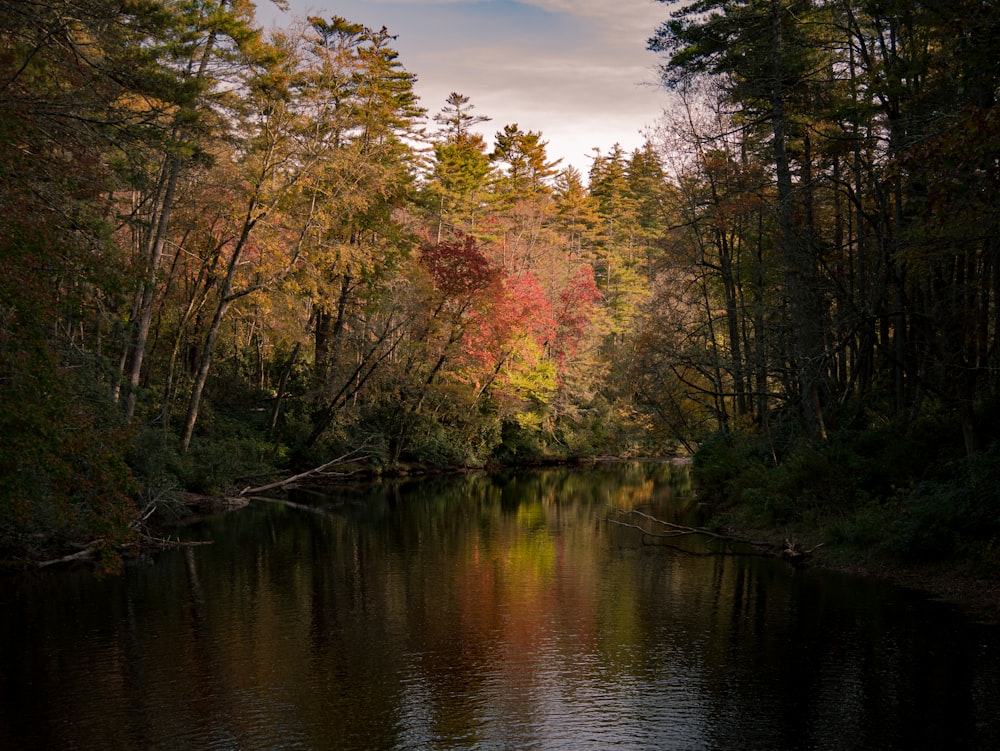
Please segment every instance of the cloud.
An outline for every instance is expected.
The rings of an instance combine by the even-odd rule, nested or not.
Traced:
[[[493,118],[479,130],[489,139],[506,124],[516,123],[524,130],[540,131],[549,145],[549,155],[586,172],[593,147],[606,151],[617,141],[627,150],[641,146],[641,131],[655,124],[666,96],[656,87],[656,57],[645,49],[646,41],[669,13],[668,4],[649,0],[336,0],[290,0],[294,15],[337,15],[378,28],[384,24],[397,38],[395,45],[405,68],[417,76],[417,92],[430,115],[439,111],[452,91],[468,96],[478,113]]]
[[[469,5],[474,6],[491,5],[526,6],[536,8],[546,12],[566,15],[599,19],[637,28],[650,23],[656,24],[666,16],[665,6],[672,3],[655,0],[447,0],[367,0],[364,4],[372,5],[393,6]]]
[[[524,4],[534,6],[547,11],[599,20],[609,28],[618,30],[633,29],[647,34],[661,22],[667,14],[666,3],[650,0],[521,0]]]

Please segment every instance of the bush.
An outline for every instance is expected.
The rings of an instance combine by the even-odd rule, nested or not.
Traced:
[[[129,437],[115,405],[98,380],[96,363],[59,351],[26,327],[18,331],[20,350],[0,350],[0,403],[0,431],[5,436],[0,451],[0,556],[33,558],[52,555],[80,544],[103,540],[109,559],[105,564],[115,566],[115,547],[132,542],[134,535],[129,525],[135,520],[137,486],[126,460]]]
[[[558,444],[539,428],[535,426],[526,427],[516,420],[505,420],[500,429],[500,441],[493,451],[493,460],[503,465],[528,464],[535,464],[560,460],[567,458],[569,453],[565,447]],[[586,451],[581,451],[579,455],[586,455]]]
[[[704,500],[726,506],[744,499],[746,490],[758,488],[774,465],[764,441],[760,436],[752,434],[732,434],[719,432],[709,437],[699,448],[693,457],[692,476],[695,485]]]
[[[941,559],[967,555],[971,551],[993,546],[1000,534],[1000,451],[995,445],[986,450],[955,464],[951,479],[922,482],[907,495],[899,516],[895,521],[893,552],[906,559]]]

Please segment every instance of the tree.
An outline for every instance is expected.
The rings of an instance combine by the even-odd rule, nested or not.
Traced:
[[[617,143],[608,155],[596,154],[590,173],[590,194],[596,205],[599,218],[599,239],[592,262],[596,279],[609,312],[608,346],[613,347],[622,344],[638,312],[637,305],[648,293],[641,271],[646,252],[641,247],[641,230],[638,220],[638,201],[629,184],[629,162],[624,152]]]
[[[21,553],[32,550],[46,535],[61,545],[98,539],[103,552],[114,558],[115,546],[134,538],[136,488],[125,460],[129,445],[111,400],[104,360],[107,335],[118,314],[118,291],[126,282],[127,255],[114,243],[116,198],[129,184],[139,152],[164,138],[161,118],[187,96],[175,72],[162,67],[163,41],[174,27],[176,9],[158,4],[103,1],[37,3],[0,1],[0,207],[0,395],[5,442],[0,457],[4,488],[0,505],[0,547]]]
[[[405,141],[415,135],[416,123],[423,113],[413,91],[414,77],[400,66],[387,29],[375,30],[336,17],[330,22],[311,18],[307,72],[310,93],[302,108],[312,130],[309,136],[324,155],[298,190],[299,213],[309,221],[303,225],[303,264],[293,280],[294,288],[307,293],[311,300],[316,384],[310,445],[316,442],[334,418],[335,411],[361,373],[371,375],[382,350],[359,343],[352,359],[347,348],[353,322],[359,329],[355,335],[363,339],[365,305],[376,304],[364,297],[377,295],[403,262],[413,240],[400,212],[412,185],[415,158]],[[376,337],[376,341],[388,344],[392,338]],[[387,337],[392,326],[381,331]]]
[[[263,259],[260,246],[255,243],[259,225],[270,217],[276,207],[313,163],[315,156],[297,154],[293,114],[287,106],[288,90],[294,58],[278,45],[246,49],[253,57],[248,58],[243,81],[245,88],[244,148],[242,152],[220,152],[217,170],[238,186],[224,223],[217,248],[229,256],[223,261],[215,294],[215,308],[201,345],[180,441],[181,452],[187,452],[192,439],[222,323],[234,302],[258,291],[269,282],[260,264],[238,284],[247,256],[251,254]]]
[[[495,182],[492,187],[493,197],[487,233],[482,236],[493,241],[490,247],[496,255],[495,260],[512,278],[527,273],[536,274],[545,285],[559,274],[560,242],[553,222],[556,208],[550,183],[557,162],[549,162],[546,153],[546,144],[538,133],[524,133],[515,125],[509,125],[496,134],[495,148],[490,159],[498,168]]]
[[[634,151],[629,160],[627,171],[627,180],[630,192],[635,199],[638,228],[637,240],[645,255],[646,275],[650,275],[654,259],[661,251],[660,246],[669,226],[669,203],[671,192],[669,182],[659,155],[651,141],[647,140],[641,148]]]
[[[581,259],[593,257],[594,247],[598,241],[600,222],[596,202],[587,189],[580,173],[572,166],[562,171],[557,177],[554,192],[556,207],[556,225],[566,242],[566,252],[571,262],[578,263]]]
[[[135,233],[138,284],[133,303],[127,344],[122,351],[120,367],[127,370],[125,414],[131,420],[134,415],[151,322],[159,300],[159,277],[182,169],[199,164],[210,150],[211,141],[223,138],[227,122],[220,112],[228,96],[220,80],[224,74],[216,62],[231,65],[238,56],[253,48],[260,38],[252,26],[253,8],[246,0],[218,0],[179,5],[170,40],[156,40],[167,67],[176,71],[180,90],[186,94],[165,116],[166,136],[145,167],[155,169],[156,175],[146,186],[150,192],[132,197],[135,209],[129,217]]]
[[[495,146],[492,156],[493,162],[505,165],[504,193],[520,197],[529,198],[550,190],[548,182],[556,173],[556,168],[561,160],[549,161],[546,154],[547,142],[541,140],[541,134],[533,131],[524,132],[515,124],[510,124],[495,135]]]
[[[464,409],[472,405],[474,395],[471,388],[441,390],[440,380],[445,374],[446,363],[459,360],[466,337],[483,323],[489,315],[489,290],[500,283],[500,272],[489,260],[471,236],[461,240],[432,244],[426,242],[420,249],[415,270],[425,277],[417,277],[417,313],[412,320],[403,369],[398,382],[389,439],[390,460],[395,463],[409,446],[412,431],[422,418],[425,403],[437,393],[438,397],[432,409],[440,408],[446,402],[459,402]]]
[[[436,243],[468,235],[487,239],[491,232],[492,205],[496,199],[494,182],[496,175],[484,137],[470,130],[473,126],[491,119],[486,116],[472,114],[474,107],[467,96],[452,92],[443,108],[433,118],[441,127],[432,139],[433,159],[422,189],[422,201],[434,217]]]
[[[807,99],[811,74],[822,67],[817,59],[818,40],[807,36],[815,9],[811,0],[762,0],[758,2],[733,2],[729,0],[704,0],[679,8],[650,41],[650,48],[668,56],[662,70],[665,84],[676,88],[697,74],[706,73],[724,78],[728,96],[745,108],[749,116],[764,118],[769,124],[786,292],[794,325],[794,353],[799,389],[799,404],[809,436],[816,441],[826,438],[826,428],[822,406],[824,357],[823,338],[826,329],[814,239],[806,205],[804,213],[796,210],[801,192],[795,190],[789,144],[796,128],[789,108]],[[804,159],[800,175],[808,188],[808,159]]]
[[[475,135],[469,130],[476,125],[489,121],[493,118],[483,115],[473,114],[475,106],[470,103],[470,97],[461,94],[453,91],[448,97],[444,106],[433,118],[441,127],[441,134],[444,140],[458,143]]]

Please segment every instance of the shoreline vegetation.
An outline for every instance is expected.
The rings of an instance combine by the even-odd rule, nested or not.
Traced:
[[[703,445],[692,462],[693,481],[701,500],[711,508],[710,527],[738,536],[765,540],[777,546],[790,539],[798,549],[813,551],[808,564],[880,578],[956,603],[973,616],[1000,623],[1000,447],[994,443],[968,457],[943,438],[958,428],[944,418],[904,427],[887,425],[880,430],[847,431],[831,436],[825,443],[798,443],[776,464],[761,435],[717,436]]]
[[[905,540],[897,536],[913,519],[904,496],[894,500],[897,525],[886,524],[884,508],[877,523],[863,518],[872,513],[872,501],[856,504],[853,517],[842,510],[817,511],[816,501],[803,504],[809,513],[791,512],[780,517],[766,504],[745,502],[778,482],[779,472],[759,474],[731,465],[728,482],[744,486],[742,491],[721,500],[706,493],[704,486],[695,492],[701,525],[684,526],[660,520],[635,510],[636,520],[607,519],[655,538],[704,535],[765,556],[781,559],[793,567],[819,567],[859,576],[877,578],[955,605],[972,619],[1000,624],[1000,578],[996,575],[993,538],[978,546],[967,540],[963,547],[954,527],[936,527],[935,536],[952,539],[951,545],[936,544],[927,558],[905,549]],[[76,551],[56,555],[39,548],[35,559],[4,560],[2,569],[6,574],[69,564],[87,564],[102,572],[110,559],[112,574],[123,561],[172,547],[212,544],[208,541],[181,541],[173,536],[178,525],[185,525],[214,514],[237,511],[253,502],[276,502],[298,508],[302,505],[263,494],[304,486],[372,480],[382,476],[397,479],[463,471],[489,471],[482,468],[453,468],[416,465],[378,473],[355,463],[360,451],[351,452],[310,470],[288,475],[273,470],[254,477],[269,481],[226,493],[208,495],[187,490],[169,494],[160,507],[147,510],[133,540],[113,552],[100,541],[78,546]],[[700,455],[653,458],[597,457],[541,460],[523,465],[531,468],[635,462],[660,462],[690,466],[696,488],[711,475],[711,451]],[[797,489],[800,498],[808,497],[821,486],[803,485]],[[759,479],[753,493],[747,493],[748,473]],[[875,530],[860,530],[863,524],[876,524]],[[845,535],[844,528],[856,529],[854,535]],[[732,447],[735,442],[731,437],[725,444]]]

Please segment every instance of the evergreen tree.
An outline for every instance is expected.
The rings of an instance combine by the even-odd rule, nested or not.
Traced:
[[[646,296],[647,288],[640,272],[645,259],[638,213],[639,203],[629,184],[629,163],[623,150],[617,143],[606,157],[598,153],[590,170],[589,189],[600,219],[598,244],[591,260],[597,282],[609,311],[611,328],[609,343],[621,343],[627,335],[638,312],[637,305]]]
[[[551,191],[549,182],[556,173],[556,168],[561,160],[549,161],[546,154],[547,142],[541,140],[541,134],[533,131],[524,132],[515,124],[510,124],[495,135],[495,146],[492,156],[494,162],[504,165],[505,179],[505,192],[520,198],[531,198],[541,193]]]
[[[433,147],[433,162],[424,189],[428,209],[435,217],[437,242],[451,237],[470,236],[490,236],[491,205],[495,197],[494,189],[495,173],[483,136],[470,131],[470,126],[490,120],[484,116],[472,115],[468,97],[452,93],[442,111],[433,118],[443,126],[436,136]]]
[[[353,383],[359,385],[358,372],[371,376],[382,347],[370,347],[370,330],[366,330],[365,307],[373,305],[371,298],[398,272],[412,240],[398,217],[412,184],[415,158],[405,141],[415,135],[416,125],[423,114],[413,90],[414,76],[401,67],[391,43],[394,38],[384,29],[377,31],[336,18],[329,23],[311,18],[319,39],[312,42],[312,59],[306,70],[311,82],[311,94],[305,105],[319,141],[329,145],[301,188],[300,217],[310,217],[302,230],[305,267],[296,277],[296,288],[307,290],[311,298],[314,341],[314,365],[317,387],[309,445],[314,444],[329,426]],[[375,343],[389,343],[376,336]]]
[[[474,114],[475,105],[471,104],[469,97],[453,91],[448,97],[444,106],[433,118],[441,127],[440,132],[441,140],[458,143],[474,135],[470,130],[474,126],[482,123],[489,122],[492,118],[484,115]]]
[[[568,260],[574,265],[585,259],[593,258],[598,240],[601,222],[596,201],[587,189],[581,174],[574,167],[568,167],[557,176],[554,195],[557,215],[556,222],[564,238]]]

